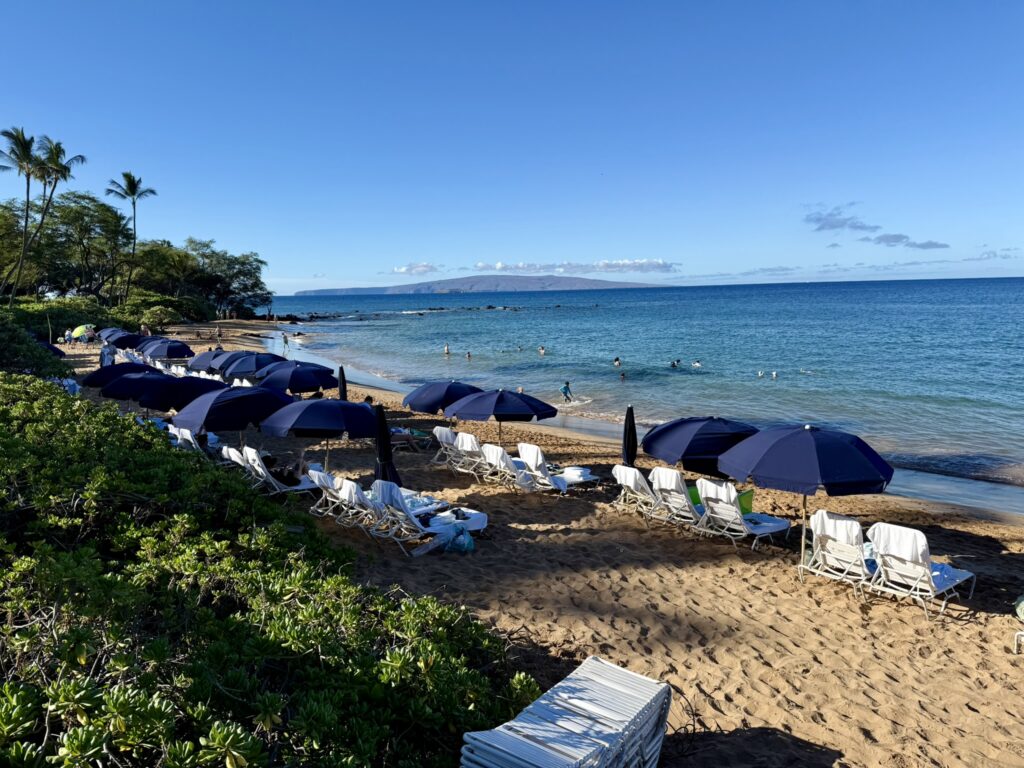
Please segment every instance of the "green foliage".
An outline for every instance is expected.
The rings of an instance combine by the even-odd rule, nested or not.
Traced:
[[[167,326],[181,322],[182,319],[179,313],[165,306],[155,306],[146,310],[142,315],[140,321],[154,331],[163,331]]]
[[[404,598],[358,586],[348,575],[349,554],[331,546],[298,514],[253,492],[241,477],[194,454],[173,449],[156,429],[25,376],[0,374],[0,617],[0,665],[7,681],[0,689],[0,765],[231,767],[268,766],[452,765],[456,760],[462,731],[494,726],[538,694],[535,681],[507,669],[501,642],[462,610],[430,598]]]
[[[71,297],[42,301],[32,301],[22,300],[15,303],[12,312],[13,319],[19,325],[41,338],[48,338],[51,331],[55,340],[63,334],[65,329],[73,329],[79,325],[92,323],[98,328],[116,324],[108,310],[94,297]],[[138,328],[137,318],[135,324],[127,329],[134,330]]]
[[[40,345],[31,335],[11,320],[10,313],[0,311],[0,371],[20,373],[32,373],[38,376],[55,377],[62,377],[68,373],[69,369],[60,359]]]

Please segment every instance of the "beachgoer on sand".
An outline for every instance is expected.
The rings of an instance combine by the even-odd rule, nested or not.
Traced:
[[[572,393],[570,387],[570,382],[566,381],[563,386],[559,390],[563,397],[564,402],[568,403],[572,402],[573,398]]]

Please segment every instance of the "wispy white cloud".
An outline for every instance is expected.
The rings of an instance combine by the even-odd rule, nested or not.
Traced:
[[[854,202],[829,208],[821,206],[805,215],[803,219],[805,223],[813,225],[815,233],[826,231],[877,232],[882,229],[881,225],[867,223],[849,212]],[[900,233],[882,233],[872,236],[867,235],[859,237],[857,241],[888,247],[903,247],[920,250],[928,250],[950,248],[949,244],[934,240],[915,241],[910,236]],[[832,248],[842,247],[839,243],[834,242],[825,247]]]
[[[499,261],[492,263],[482,262],[474,263],[473,270],[509,273],[532,274],[548,273],[557,274],[622,273],[677,273],[679,264],[659,259],[623,259],[621,260],[603,260],[592,262],[571,262],[549,263],[518,262],[512,263]]]
[[[418,262],[395,267],[390,272],[390,274],[403,275],[419,275],[440,272],[440,265],[436,265],[426,262]]]

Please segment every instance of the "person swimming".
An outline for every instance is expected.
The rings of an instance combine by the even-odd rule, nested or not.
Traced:
[[[564,385],[560,388],[560,392],[563,396],[564,402],[568,403],[572,402],[573,398],[570,387],[570,381],[565,381]]]
[[[450,356],[450,351],[449,344],[445,342],[443,353],[446,356]]]
[[[691,363],[691,367],[697,369],[703,368],[701,360],[697,359]]]
[[[670,368],[673,369],[677,369],[678,365],[677,361],[674,360],[670,362]]]
[[[626,379],[626,375],[625,371],[621,371],[620,374],[620,381],[624,383]]]
[[[763,378],[765,374],[763,370],[759,370],[757,373],[757,377],[759,378]]]
[[[621,361],[620,357],[616,356],[613,361],[613,365],[616,367],[621,367]]]
[[[538,347],[538,352],[541,357],[545,356],[546,352],[545,347],[542,345]]]
[[[472,358],[471,352],[467,351],[465,356],[466,356],[467,361],[471,360]]]
[[[771,374],[771,378],[774,380],[778,378],[778,376],[777,371],[772,371]]]

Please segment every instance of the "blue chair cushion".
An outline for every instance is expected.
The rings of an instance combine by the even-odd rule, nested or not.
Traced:
[[[743,516],[743,519],[749,531],[755,535],[767,535],[787,531],[790,527],[790,521],[768,515],[759,513],[752,513]]]
[[[957,569],[947,564],[933,562],[931,571],[932,579],[937,594],[941,594],[972,578],[973,574],[964,570]]]

